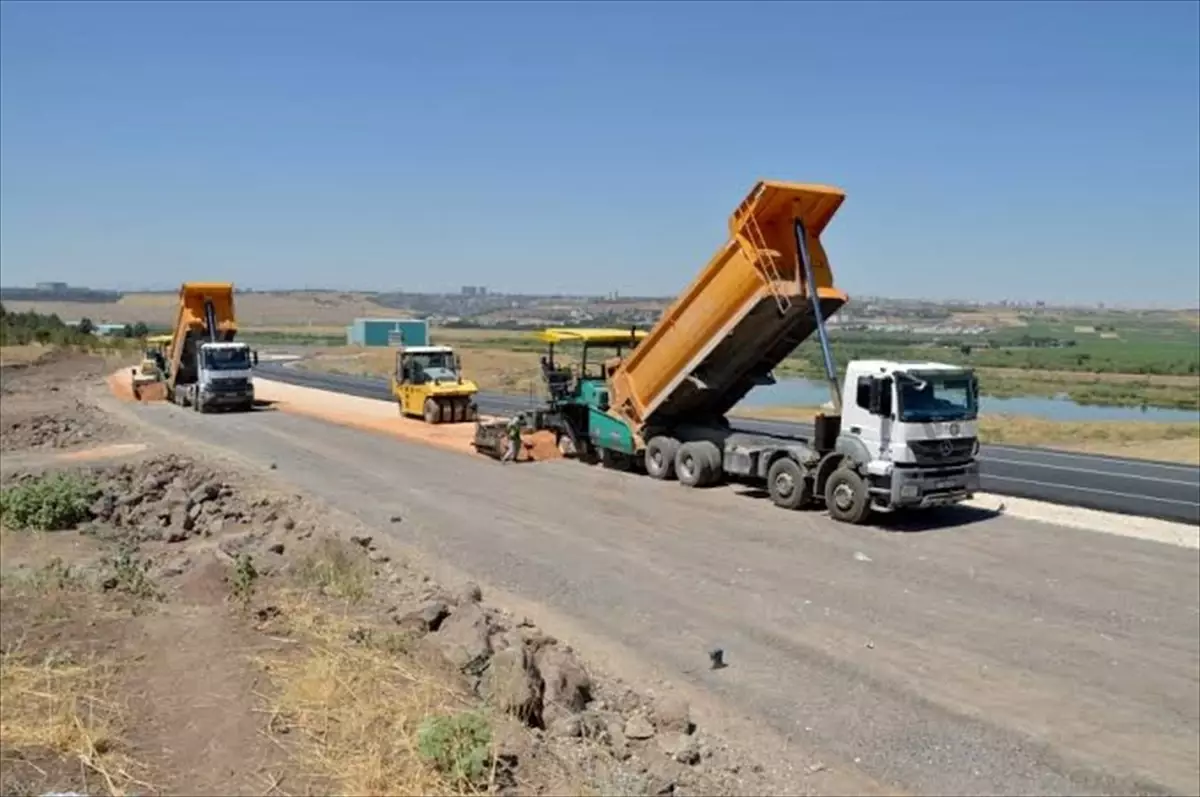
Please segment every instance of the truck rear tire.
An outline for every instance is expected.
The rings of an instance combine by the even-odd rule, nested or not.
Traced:
[[[858,473],[846,467],[838,467],[828,478],[825,488],[825,501],[830,516],[839,521],[859,525],[865,523],[870,514],[870,498],[866,483]]]
[[[442,415],[442,408],[439,402],[432,398],[427,398],[423,406],[423,413],[424,421],[429,424],[437,424],[441,421]]]
[[[644,456],[645,471],[653,478],[660,480],[671,480],[676,479],[675,460],[680,445],[679,441],[665,435],[661,435],[652,438],[647,444]]]
[[[803,508],[811,503],[812,499],[811,481],[797,462],[789,457],[784,456],[772,463],[767,473],[767,487],[769,496],[775,505],[788,510],[795,510]]]
[[[680,483],[688,487],[704,487],[720,479],[719,451],[714,443],[702,440],[683,443],[677,451],[675,461],[675,471]]]

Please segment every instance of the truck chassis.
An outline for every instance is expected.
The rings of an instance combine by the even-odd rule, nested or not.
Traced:
[[[818,446],[821,440],[836,440],[836,426],[818,421],[815,439],[733,431],[725,418],[708,425],[688,425],[671,429],[649,430],[643,455],[622,454],[596,445],[584,435],[571,413],[558,410],[537,410],[526,413],[526,423],[531,429],[553,431],[564,455],[617,470],[634,470],[659,480],[675,480],[688,488],[705,488],[732,482],[764,489],[775,505],[788,510],[818,509],[823,506],[833,519],[854,524],[865,524],[874,512],[891,512],[951,505],[971,497],[978,490],[978,464],[970,460],[933,467],[894,467],[885,472],[873,473],[870,464],[858,463],[836,448],[836,442]]]

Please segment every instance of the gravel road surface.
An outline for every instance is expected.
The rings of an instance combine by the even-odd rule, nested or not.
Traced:
[[[823,770],[852,773],[888,792],[934,794],[1200,794],[1200,561],[1195,550],[951,509],[926,530],[915,522],[893,532],[835,524],[820,513],[787,513],[729,487],[700,491],[565,461],[512,466],[274,411],[207,417],[162,404],[130,407],[145,422],[240,452],[298,486],[532,606],[569,620],[587,638],[586,655],[607,644],[612,659],[630,662],[708,698],[696,708],[786,742],[799,780]],[[710,670],[706,650],[723,647],[729,667]]]

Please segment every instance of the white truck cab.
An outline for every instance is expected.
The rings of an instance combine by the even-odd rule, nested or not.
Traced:
[[[970,498],[978,489],[978,382],[972,370],[935,362],[902,362],[878,360],[861,360],[848,363],[842,394],[841,421],[837,450],[848,457],[867,478],[873,508],[885,511],[900,508],[944,505]]]
[[[197,348],[197,375],[193,405],[200,413],[212,408],[235,407],[249,410],[253,405],[254,395],[252,368],[257,356],[246,342],[203,342]]]

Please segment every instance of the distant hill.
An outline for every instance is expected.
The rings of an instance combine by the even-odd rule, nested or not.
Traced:
[[[59,284],[55,287],[0,287],[0,301],[72,302],[100,304],[118,302],[124,294],[120,292],[68,286]]]

